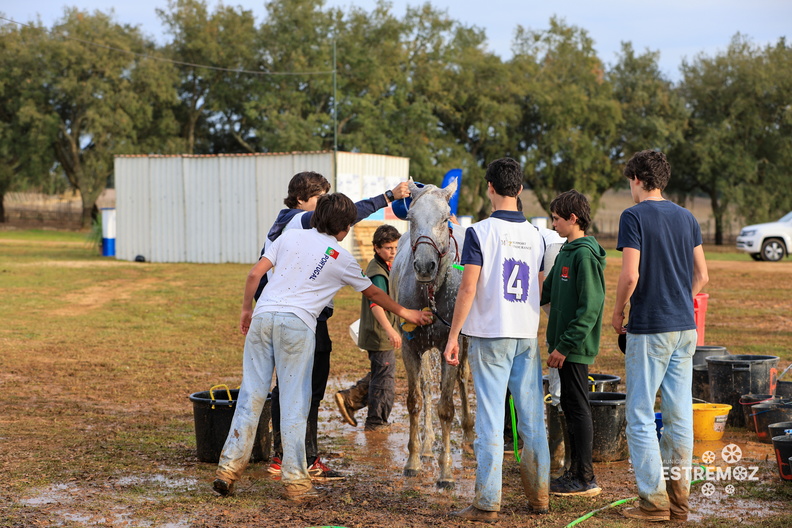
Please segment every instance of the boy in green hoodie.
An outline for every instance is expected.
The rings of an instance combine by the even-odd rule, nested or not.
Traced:
[[[561,405],[565,415],[570,445],[571,467],[560,477],[550,482],[550,494],[566,496],[597,496],[601,491],[594,476],[592,459],[593,425],[588,395],[588,370],[599,350],[604,304],[604,281],[605,251],[594,238],[584,234],[591,222],[590,205],[585,197],[574,189],[558,195],[550,204],[553,226],[560,236],[567,238],[544,282],[540,304],[551,303],[546,337],[550,353],[547,365],[558,369],[561,385]]]

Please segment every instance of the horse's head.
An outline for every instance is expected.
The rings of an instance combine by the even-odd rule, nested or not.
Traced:
[[[449,202],[457,187],[457,180],[452,180],[447,187],[441,189],[432,184],[420,188],[410,181],[409,186],[412,199],[408,214],[413,262],[413,267],[417,282],[430,282],[435,280],[441,263],[441,259],[449,253],[450,243],[448,222],[450,217],[450,209]]]

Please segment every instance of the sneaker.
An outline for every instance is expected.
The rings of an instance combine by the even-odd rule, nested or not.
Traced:
[[[550,494],[560,496],[576,496],[591,497],[599,495],[602,490],[597,484],[596,479],[592,479],[589,483],[584,483],[580,480],[575,478],[559,481],[558,481],[550,485]]]
[[[341,473],[331,469],[321,462],[321,460],[318,456],[314,463],[308,468],[308,472],[312,480],[323,481],[344,480],[346,477]]]
[[[490,523],[495,523],[498,521],[499,515],[497,511],[491,511],[481,510],[472,505],[462,510],[451,512],[449,515],[463,520]]]
[[[273,456],[270,464],[267,470],[270,474],[277,475],[281,475],[282,471],[281,464],[282,464],[281,457]]]
[[[386,430],[390,427],[391,423],[377,424],[369,424],[367,423],[364,428],[364,431],[369,432],[379,431],[381,432]]]
[[[296,502],[301,502],[321,497],[325,495],[326,490],[314,486],[306,487],[302,485],[288,485],[284,487],[283,497],[288,500]]]
[[[652,515],[645,512],[638,507],[625,508],[622,512],[621,512],[623,516],[632,519],[637,519],[649,522],[662,522],[670,520],[670,514],[664,514]]]
[[[225,497],[233,495],[234,491],[234,482],[229,480],[225,480],[220,478],[216,478],[213,483],[213,490],[221,496]]]
[[[337,404],[339,411],[342,416],[343,420],[350,425],[357,426],[358,423],[354,416],[355,411],[347,402],[344,393],[346,391],[340,391],[335,394],[335,400]]]
[[[574,479],[571,472],[568,469],[564,471],[564,473],[555,479],[551,479],[550,483],[551,489],[555,485],[562,485],[565,483]]]

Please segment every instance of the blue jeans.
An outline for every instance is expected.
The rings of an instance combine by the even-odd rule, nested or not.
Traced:
[[[520,470],[523,486],[530,506],[534,509],[546,509],[549,503],[549,480],[550,458],[544,419],[544,413],[541,357],[538,351],[537,339],[487,338],[471,337],[469,348],[469,359],[477,400],[477,407],[475,427],[477,437],[474,443],[477,463],[474,506],[480,510],[500,511],[502,484],[504,404],[507,387],[512,394],[518,419],[518,432],[523,441]]]
[[[640,500],[639,507],[649,514],[664,514],[687,515],[693,445],[692,376],[692,357],[696,349],[697,330],[654,334],[627,334],[626,358],[626,433]],[[661,440],[657,441],[654,404],[659,389],[661,396],[661,409],[664,428]]]
[[[292,313],[280,312],[265,312],[253,318],[246,338],[243,359],[243,378],[229,434],[220,457],[217,473],[218,477],[233,481],[238,480],[249,461],[259,420],[272,380],[273,371],[276,367],[280,386],[281,432],[283,445],[282,480],[284,484],[310,484],[305,451],[306,422],[311,400],[311,380],[314,350],[315,334],[302,320]]]

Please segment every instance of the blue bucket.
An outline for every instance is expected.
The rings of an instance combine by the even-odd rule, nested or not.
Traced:
[[[658,412],[656,414],[655,412],[655,417],[656,431],[658,440],[660,440],[662,436],[663,428],[662,413]]]
[[[410,196],[405,198],[399,199],[392,202],[391,206],[392,210],[396,217],[403,220],[407,220],[407,216],[412,199]],[[424,184],[418,182],[414,182],[417,187],[422,188],[424,187]]]

